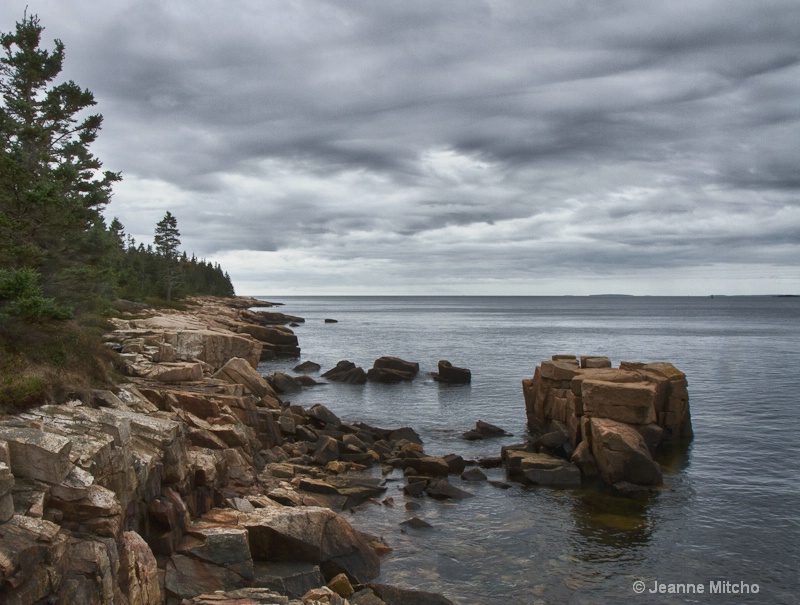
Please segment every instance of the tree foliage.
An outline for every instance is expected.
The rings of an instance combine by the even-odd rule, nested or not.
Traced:
[[[126,236],[120,222],[115,218],[111,224],[118,242],[125,242],[121,249],[122,253],[118,259],[117,271],[120,296],[127,299],[142,300],[153,298],[163,298],[167,300],[195,295],[207,295],[229,297],[235,294],[229,275],[222,270],[221,266],[180,252],[178,248],[180,243],[177,219],[168,211],[165,216],[156,226],[153,245],[136,244],[132,237]]]
[[[180,236],[175,218],[169,211],[155,229],[154,248],[135,245],[116,218],[107,227],[101,213],[110,200],[113,184],[121,178],[119,173],[102,170],[102,163],[90,151],[102,125],[102,115],[87,112],[96,104],[92,93],[71,81],[57,83],[65,59],[64,44],[56,39],[51,50],[42,47],[43,28],[37,16],[25,16],[13,32],[0,34],[0,244],[0,284],[5,283],[6,290],[16,283],[28,284],[25,294],[0,293],[0,314],[24,317],[29,322],[64,316],[69,308],[81,311],[104,308],[117,295],[138,299],[160,297],[169,299],[189,294],[234,295],[230,280],[218,266],[179,256]]]
[[[101,210],[110,200],[112,183],[120,179],[120,174],[101,170],[102,164],[90,151],[90,145],[96,140],[103,118],[98,114],[81,117],[85,110],[96,104],[92,94],[71,81],[53,84],[63,67],[64,45],[57,39],[53,51],[40,48],[43,29],[37,16],[26,17],[16,25],[16,31],[0,36],[3,55],[0,59],[0,90],[2,97],[0,108],[0,265],[15,270],[31,267],[42,275],[42,286],[47,294],[69,299],[73,293],[81,299],[86,292],[97,293],[108,289],[109,276],[103,271],[80,270],[86,267],[98,268],[108,250]]]

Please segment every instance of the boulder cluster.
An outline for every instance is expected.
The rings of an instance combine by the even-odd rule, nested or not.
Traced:
[[[686,375],[668,363],[623,362],[614,369],[607,357],[581,357],[579,361],[574,355],[556,355],[536,368],[532,379],[522,380],[529,431],[539,438],[527,444],[508,448],[502,453],[510,475],[530,483],[543,484],[580,485],[582,478],[599,478],[624,493],[663,484],[662,471],[652,456],[665,441],[692,438]]]
[[[380,538],[357,531],[337,512],[382,495],[387,490],[382,479],[347,475],[376,463],[402,465],[410,450],[424,458],[418,435],[410,428],[386,429],[344,423],[325,407],[291,405],[255,369],[265,342],[253,337],[254,313],[218,300],[200,299],[189,313],[162,313],[119,320],[107,343],[119,353],[119,366],[129,379],[113,391],[96,391],[61,405],[42,406],[0,421],[0,602],[9,604],[62,603],[118,603],[129,605],[316,603],[450,603],[442,596],[373,583],[380,571],[380,556],[391,550]],[[263,323],[301,319],[260,313]]]

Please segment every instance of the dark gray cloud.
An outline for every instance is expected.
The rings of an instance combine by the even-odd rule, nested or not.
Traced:
[[[168,208],[178,217],[185,247],[224,263],[240,292],[579,293],[618,291],[641,293],[800,291],[800,145],[800,5],[794,0],[602,0],[457,0],[245,2],[233,8],[219,1],[91,0],[69,7],[53,0],[28,7],[67,48],[67,76],[92,89],[107,120],[96,150],[108,167],[125,174],[107,214],[118,216],[137,239],[150,239],[153,226]],[[1,29],[10,30],[25,6],[0,7]]]

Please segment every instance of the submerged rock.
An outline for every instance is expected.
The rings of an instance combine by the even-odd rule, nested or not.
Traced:
[[[409,527],[415,529],[429,529],[433,527],[431,524],[415,516],[399,523],[402,526]]]
[[[509,451],[506,457],[507,470],[509,478],[531,484],[564,487],[576,487],[581,485],[581,477],[579,469],[574,465],[562,459],[544,454],[521,451]]]
[[[514,436],[499,427],[479,420],[476,424],[476,427],[462,434],[462,438],[468,440],[478,440],[495,437]]]

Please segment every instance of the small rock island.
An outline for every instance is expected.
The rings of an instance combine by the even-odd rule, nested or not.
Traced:
[[[535,368],[534,377],[522,381],[528,427],[532,435],[540,435],[539,439],[521,450],[504,452],[509,473],[525,478],[532,483],[569,484],[580,483],[579,477],[598,478],[620,491],[627,492],[663,484],[662,471],[652,455],[667,441],[692,439],[692,431],[686,375],[669,363],[622,362],[618,368],[612,368],[608,357],[577,357],[573,355],[556,355]],[[536,450],[538,444],[550,449],[561,447],[559,452],[569,455],[572,465],[555,456],[544,456]],[[579,468],[580,476],[571,466]]]

